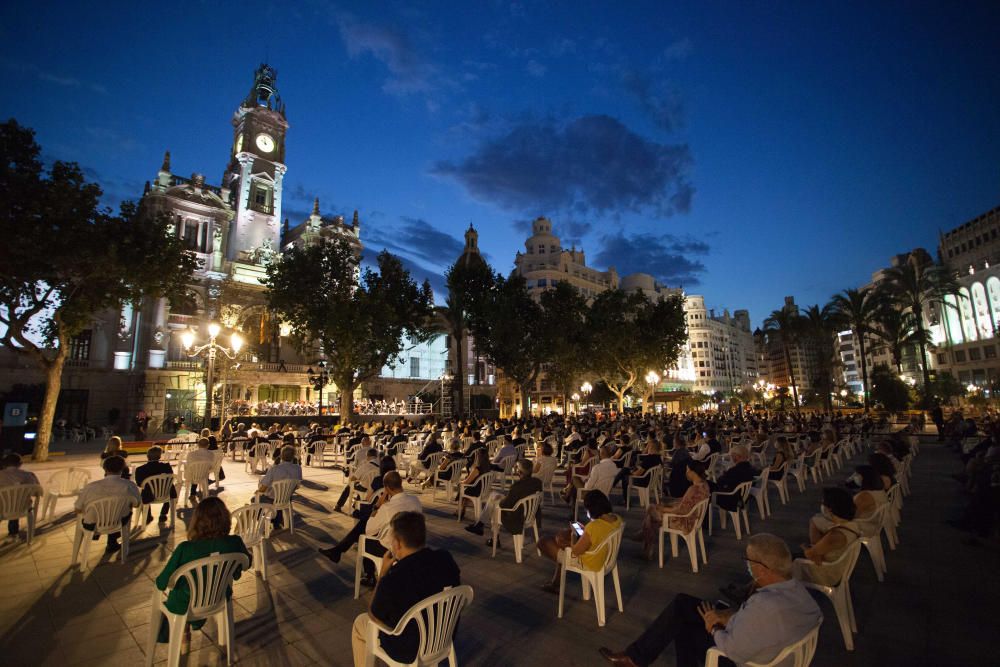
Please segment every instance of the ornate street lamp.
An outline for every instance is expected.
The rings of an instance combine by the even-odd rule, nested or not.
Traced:
[[[214,396],[214,371],[216,354],[220,352],[232,361],[236,358],[243,345],[243,338],[235,331],[230,337],[230,349],[215,342],[221,330],[219,323],[211,322],[208,326],[209,341],[202,345],[195,347],[195,332],[191,329],[185,330],[181,337],[185,352],[192,358],[203,356],[207,357],[206,394],[206,404],[204,416],[204,426],[211,428],[212,407]]]
[[[330,378],[329,373],[326,369],[326,364],[325,360],[319,360],[317,364],[320,370],[315,373],[311,367],[306,370],[307,378],[311,385],[319,393],[318,404],[318,414],[322,416],[323,402],[323,392],[325,387],[329,382]]]
[[[575,410],[578,415],[580,408],[579,402],[580,400],[580,393],[573,393],[571,398],[574,402],[575,406]]]
[[[588,382],[585,382],[581,385],[580,390],[584,397],[584,402],[589,405],[589,396],[593,389],[592,385]]]
[[[645,380],[649,386],[650,392],[650,403],[653,403],[653,399],[655,394],[655,390],[660,381],[660,376],[656,372],[651,370],[645,375]],[[647,405],[644,404],[643,411],[647,411]]]

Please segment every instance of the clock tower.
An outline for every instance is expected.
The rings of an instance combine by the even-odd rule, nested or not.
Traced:
[[[265,248],[278,251],[280,242],[281,201],[283,178],[287,168],[285,164],[285,137],[288,126],[284,106],[277,91],[275,69],[262,63],[256,70],[253,86],[233,116],[234,134],[230,161],[223,179],[223,187],[228,192],[229,202],[235,212],[227,246],[227,260],[238,260],[242,258],[241,253],[252,253],[256,249]]]

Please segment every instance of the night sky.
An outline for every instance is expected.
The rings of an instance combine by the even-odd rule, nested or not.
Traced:
[[[231,115],[250,88],[254,68],[263,60],[275,67],[289,122],[284,213],[295,224],[307,216],[316,195],[325,215],[361,213],[363,242],[372,250],[388,247],[440,290],[442,271],[462,250],[461,234],[471,221],[480,230],[480,245],[496,269],[507,273],[535,215],[550,216],[565,246],[583,245],[591,265],[652,273],[665,283],[705,295],[709,307],[748,308],[756,324],[791,294],[801,306],[824,301],[841,288],[860,286],[893,255],[920,246],[936,250],[937,234],[1000,204],[1000,2],[757,2],[601,2],[241,3],[29,2],[10,0],[0,8],[0,114],[36,129],[46,159],[75,160],[105,189],[108,203],[138,198],[169,148],[175,174],[201,173],[218,185],[232,141]]]

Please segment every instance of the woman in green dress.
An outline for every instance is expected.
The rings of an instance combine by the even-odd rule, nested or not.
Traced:
[[[240,553],[252,558],[240,536],[229,534],[231,526],[231,515],[224,502],[216,497],[207,497],[196,505],[187,533],[188,539],[176,546],[169,561],[154,582],[160,590],[165,590],[173,573],[182,566],[193,561],[215,554],[226,553]],[[188,608],[190,594],[186,579],[180,579],[168,595],[165,605],[169,611],[182,615]],[[169,629],[165,617],[160,626],[158,641],[165,644],[169,641]],[[191,628],[198,629],[205,624],[205,619],[190,622]],[[242,568],[237,567],[234,573],[234,579],[240,579]],[[231,587],[227,592],[227,597],[232,595]]]

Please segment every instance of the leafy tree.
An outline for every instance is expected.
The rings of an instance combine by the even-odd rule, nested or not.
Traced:
[[[863,409],[867,412],[870,406],[869,395],[870,387],[868,375],[867,356],[867,338],[873,328],[877,315],[884,306],[880,293],[869,287],[864,287],[860,289],[848,289],[832,297],[831,304],[841,324],[851,329],[858,343],[862,378]]]
[[[924,400],[925,404],[929,404],[934,400],[940,401],[949,404],[956,398],[964,397],[966,393],[966,387],[959,382],[950,372],[937,373],[930,385],[930,394],[924,394]]]
[[[816,359],[814,387],[819,396],[821,405],[826,412],[832,412],[832,393],[834,385],[833,370],[833,361],[835,353],[835,342],[838,325],[836,313],[832,304],[826,304],[821,308],[817,305],[808,307],[803,316],[803,333],[813,344],[817,353]]]
[[[791,348],[799,342],[802,329],[802,316],[796,311],[783,308],[772,312],[764,321],[764,330],[777,337],[782,347],[788,371],[789,381],[794,405],[797,413],[799,408],[799,400],[797,383],[791,359]],[[784,409],[784,395],[781,395],[781,409]]]
[[[541,306],[533,300],[527,290],[525,279],[517,274],[506,278],[497,275],[483,312],[472,323],[472,331],[480,350],[516,384],[521,395],[522,415],[530,414],[530,388],[534,383],[549,352],[543,332]]]
[[[624,396],[651,370],[660,371],[675,361],[687,336],[683,310],[683,297],[673,296],[651,302],[642,292],[626,293],[620,290],[608,290],[598,295],[591,304],[587,318],[587,328],[592,335],[590,369],[606,383],[617,399],[619,412],[624,409]]]
[[[955,276],[946,266],[920,263],[912,254],[907,261],[886,271],[886,291],[898,309],[909,311],[913,315],[922,372],[925,398],[932,395],[931,381],[927,359],[927,333],[924,323],[924,315],[932,303],[944,302],[944,297],[957,291]]]
[[[464,398],[463,389],[465,378],[463,352],[467,333],[475,320],[480,319],[494,284],[495,278],[493,271],[479,254],[466,252],[446,271],[445,276],[448,293],[445,306],[435,308],[445,321],[448,334],[452,339],[459,366],[454,374],[452,386],[457,413],[461,414],[464,409]]]
[[[914,315],[908,311],[903,311],[888,302],[877,313],[875,317],[875,326],[870,331],[876,339],[873,345],[873,351],[888,350],[892,357],[897,374],[902,374],[902,360],[906,349],[919,344],[919,336]],[[932,341],[929,332],[923,331],[924,344],[929,345]]]
[[[575,391],[577,381],[587,369],[587,363],[590,346],[590,337],[586,324],[587,302],[582,293],[568,282],[560,281],[554,287],[543,292],[539,300],[542,311],[541,334],[549,353],[544,369],[547,376],[560,391],[563,399],[563,406],[567,405],[566,397]]]
[[[885,410],[894,413],[900,412],[908,408],[910,395],[909,388],[899,377],[883,364],[878,364],[872,372],[872,398],[875,403],[882,405]]]
[[[183,293],[198,263],[179,237],[168,235],[168,218],[140,216],[134,204],[125,201],[117,214],[100,206],[101,187],[87,182],[77,164],[58,161],[45,171],[33,131],[11,120],[0,125],[0,231],[4,239],[0,252],[0,344],[36,362],[46,374],[46,392],[42,404],[33,456],[39,462],[47,459],[63,367],[69,352],[70,342],[100,314],[146,296],[175,298]]]
[[[301,248],[292,248],[267,266],[266,293],[269,307],[291,325],[293,341],[301,349],[317,346],[327,361],[327,367],[340,392],[340,412],[343,422],[353,420],[353,393],[361,383],[377,375],[385,365],[395,363],[403,350],[404,335],[417,341],[429,338],[433,296],[428,282],[419,287],[396,257],[384,251],[377,256],[377,272],[368,267],[359,272],[355,252],[345,240],[339,238]]]

